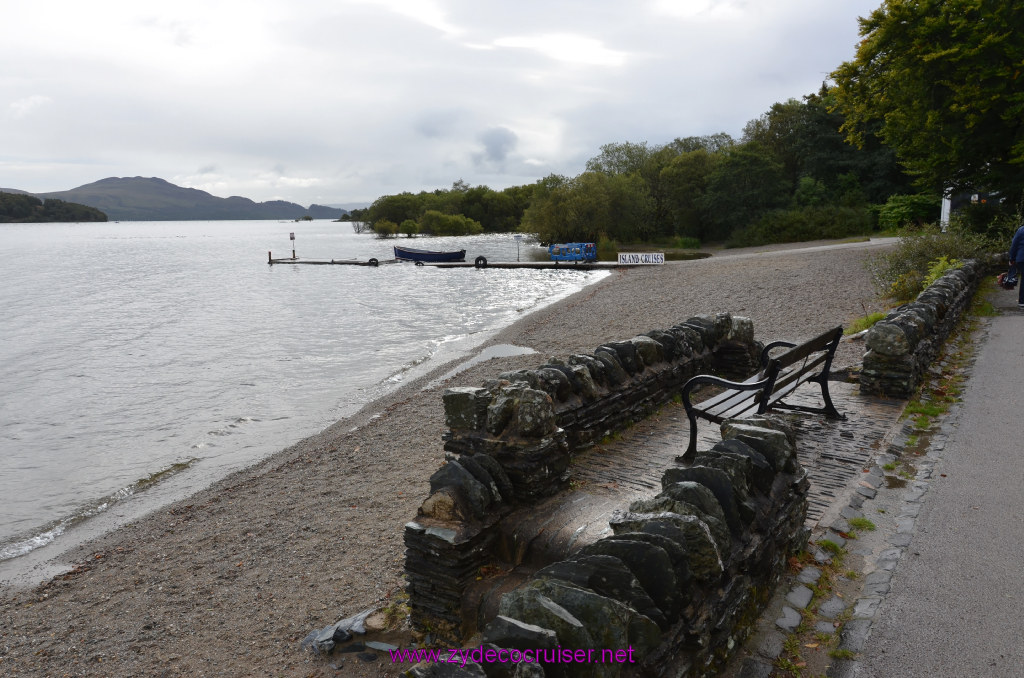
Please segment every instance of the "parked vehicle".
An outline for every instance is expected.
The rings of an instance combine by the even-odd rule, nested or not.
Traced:
[[[597,247],[596,243],[565,243],[563,244],[550,244],[548,250],[551,261],[593,262],[597,260]]]

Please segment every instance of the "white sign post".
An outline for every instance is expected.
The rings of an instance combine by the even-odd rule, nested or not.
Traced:
[[[292,246],[292,260],[296,259],[295,248],[295,234],[294,232],[290,232],[290,239]]]

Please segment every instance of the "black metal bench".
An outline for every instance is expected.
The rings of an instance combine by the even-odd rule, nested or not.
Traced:
[[[691,457],[696,453],[697,431],[697,416],[716,423],[735,418],[742,418],[764,413],[770,410],[794,410],[824,414],[827,418],[846,419],[833,406],[828,387],[829,370],[842,334],[842,327],[836,327],[802,344],[783,341],[772,342],[764,347],[760,356],[761,368],[759,372],[742,382],[731,381],[711,375],[697,375],[688,380],[682,388],[682,399],[689,421],[689,446],[683,458]],[[813,407],[786,404],[783,400],[804,383],[816,383],[820,385],[824,407]],[[709,384],[724,387],[724,391],[696,404],[691,402],[691,393],[695,388]],[[772,358],[771,351],[786,347],[784,352]]]

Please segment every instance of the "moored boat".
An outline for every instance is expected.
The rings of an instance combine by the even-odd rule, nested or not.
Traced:
[[[456,262],[465,260],[466,250],[450,251],[433,251],[406,247],[394,246],[395,258],[400,261],[429,262],[435,263],[440,262]]]

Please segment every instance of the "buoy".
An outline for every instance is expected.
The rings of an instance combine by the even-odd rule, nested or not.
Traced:
[[[377,267],[379,264],[378,259],[374,258],[370,258],[368,262],[370,266]]]
[[[478,256],[475,260],[474,264],[476,268],[487,268],[487,259],[483,256]]]
[[[424,264],[424,262],[420,261],[416,261],[415,264],[417,266],[423,266]]]

